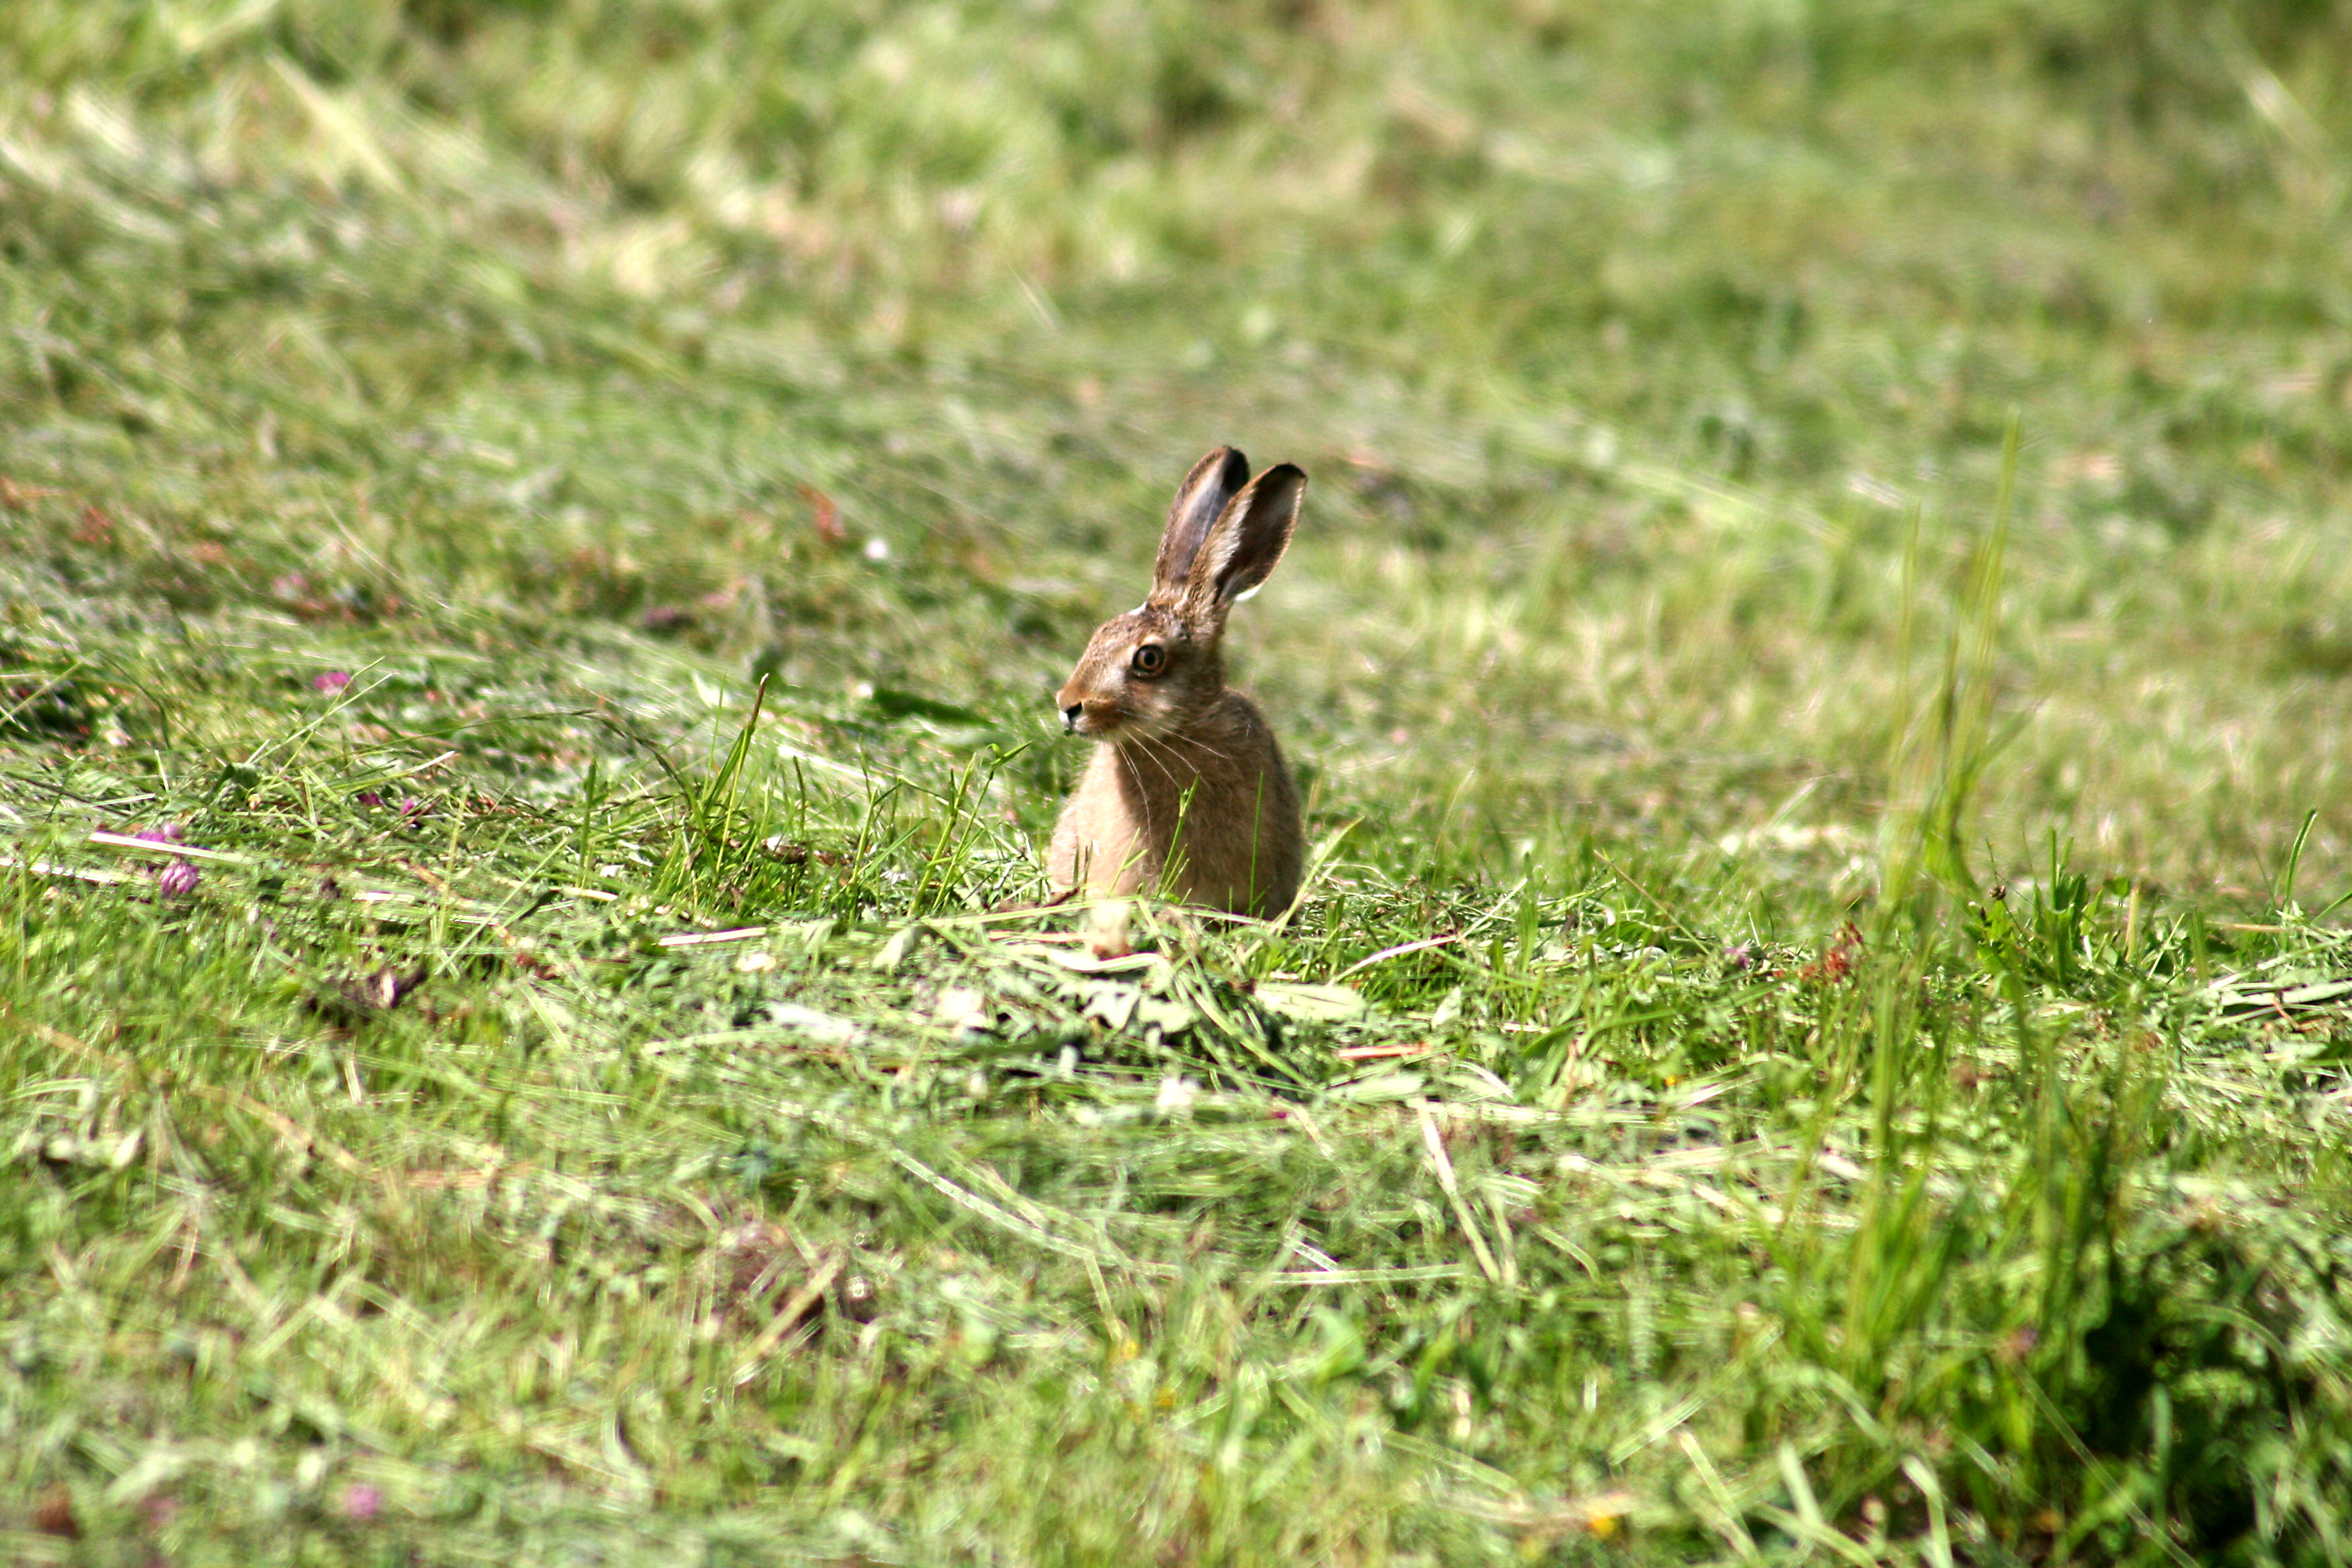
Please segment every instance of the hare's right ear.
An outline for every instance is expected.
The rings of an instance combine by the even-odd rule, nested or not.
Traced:
[[[1227,609],[1256,590],[1276,567],[1290,542],[1307,478],[1296,465],[1286,463],[1270,468],[1242,489],[1210,529],[1194,560],[1183,603],[1184,615],[1195,623],[1221,626]]]
[[[1249,468],[1244,455],[1232,447],[1221,447],[1205,455],[1187,475],[1172,501],[1155,566],[1152,601],[1172,605],[1181,600],[1195,560],[1210,529],[1232,500],[1249,481]]]

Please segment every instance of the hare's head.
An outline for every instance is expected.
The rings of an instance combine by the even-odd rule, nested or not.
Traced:
[[[1306,483],[1305,474],[1292,464],[1278,465],[1252,479],[1243,453],[1221,447],[1197,463],[1176,494],[1160,548],[1151,592],[1144,604],[1098,627],[1057,700],[1067,731],[1110,742],[1163,737],[1215,703],[1224,690],[1220,643],[1227,613],[1267,578],[1288,544]]]

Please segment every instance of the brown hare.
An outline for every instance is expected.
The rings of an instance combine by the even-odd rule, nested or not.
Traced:
[[[1146,603],[1098,627],[1057,700],[1067,731],[1099,742],[1053,835],[1047,872],[1056,889],[1116,897],[1142,891],[1262,918],[1282,912],[1296,897],[1304,866],[1303,830],[1297,792],[1274,732],[1255,704],[1224,681],[1220,646],[1228,611],[1266,579],[1289,543],[1307,480],[1297,467],[1282,463],[1250,479],[1246,458],[1233,447],[1219,447],[1193,467],[1172,501]]]

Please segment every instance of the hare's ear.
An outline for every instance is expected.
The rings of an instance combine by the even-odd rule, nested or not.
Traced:
[[[1235,495],[1208,531],[1195,559],[1186,593],[1186,610],[1196,616],[1215,619],[1261,584],[1277,564],[1290,542],[1307,479],[1298,467],[1285,463],[1265,470]]]
[[[1210,529],[1234,497],[1248,482],[1249,471],[1245,457],[1233,447],[1221,447],[1206,454],[1187,475],[1172,501],[1156,563],[1152,598],[1171,604],[1182,598],[1195,559]]]

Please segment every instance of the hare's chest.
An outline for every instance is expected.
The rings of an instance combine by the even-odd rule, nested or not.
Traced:
[[[1139,790],[1114,745],[1098,745],[1056,826],[1048,873],[1058,887],[1082,886],[1097,893],[1123,894],[1138,891],[1157,877],[1165,861],[1173,819],[1162,826],[1153,819],[1160,815],[1148,792]]]

